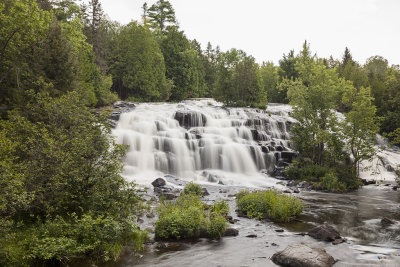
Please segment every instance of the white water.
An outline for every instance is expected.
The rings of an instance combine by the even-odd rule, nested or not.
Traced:
[[[113,132],[117,139],[117,143],[129,145],[129,149],[126,157],[123,175],[129,180],[142,184],[149,184],[154,178],[167,174],[171,174],[189,180],[237,185],[246,185],[259,186],[275,184],[275,180],[260,172],[272,171],[280,157],[280,150],[290,151],[288,141],[290,137],[287,126],[294,121],[287,115],[292,109],[287,105],[272,105],[266,110],[259,110],[247,108],[223,108],[222,104],[211,99],[189,100],[179,103],[141,103],[131,112],[121,114],[117,127]]]

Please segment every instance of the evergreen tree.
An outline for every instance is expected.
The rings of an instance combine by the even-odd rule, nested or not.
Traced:
[[[159,0],[148,9],[146,13],[153,29],[158,30],[162,33],[165,33],[167,26],[176,26],[177,21],[176,20],[175,16],[175,12],[172,6],[169,1],[161,0]]]

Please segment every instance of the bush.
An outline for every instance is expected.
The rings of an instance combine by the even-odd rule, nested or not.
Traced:
[[[237,194],[237,202],[238,210],[242,213],[250,218],[262,219],[266,217],[276,222],[289,222],[295,217],[301,214],[303,207],[302,202],[297,198],[279,193],[273,190],[269,190],[267,191],[260,191],[251,193],[247,191],[243,191]]]
[[[6,263],[1,265],[12,265],[16,256],[20,261],[17,265],[31,265],[33,261],[44,264],[49,262],[66,261],[71,258],[86,255],[102,255],[104,259],[116,258],[121,250],[119,245],[141,243],[143,235],[132,223],[132,216],[141,202],[133,183],[129,183],[120,175],[125,148],[115,143],[106,124],[106,118],[92,114],[79,99],[76,93],[69,93],[59,98],[51,98],[44,94],[30,94],[30,100],[23,110],[15,110],[9,113],[9,119],[0,122],[0,210],[1,226],[4,232],[0,237],[0,262]]]
[[[225,232],[227,228],[227,222],[225,218],[220,214],[216,213],[211,213],[209,221],[207,222],[206,229],[207,235],[212,239],[220,239]]]
[[[223,214],[227,214],[229,212],[229,208],[226,202],[217,202],[217,204],[211,206],[208,212],[205,210],[206,205],[202,203],[198,195],[187,193],[180,196],[174,201],[166,202],[161,205],[159,209],[159,218],[156,222],[155,227],[155,236],[156,240],[166,240],[195,239],[199,237],[201,232],[206,232],[210,238],[220,238],[226,230],[227,224]]]
[[[229,211],[229,204],[224,200],[216,202],[212,205],[211,204],[210,211],[211,213],[215,213],[224,216],[224,217],[228,215]]]
[[[202,196],[203,194],[203,190],[201,186],[192,182],[191,182],[185,186],[183,192],[185,194],[191,194],[199,196]]]
[[[329,171],[324,177],[323,176],[320,183],[322,190],[331,191],[335,191],[342,192],[346,191],[346,184],[343,184],[345,183],[339,181],[336,175],[333,171]]]

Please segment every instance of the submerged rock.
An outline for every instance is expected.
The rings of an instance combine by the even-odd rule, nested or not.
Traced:
[[[308,233],[308,235],[318,240],[330,242],[335,241],[335,243],[340,243],[344,241],[344,239],[342,238],[337,230],[331,226],[327,225],[323,225],[312,228]]]
[[[281,266],[296,267],[328,267],[332,266],[335,262],[334,258],[330,255],[323,249],[319,248],[312,248],[305,245],[299,244],[290,245],[282,251],[276,253],[272,256],[271,260],[276,264]]]

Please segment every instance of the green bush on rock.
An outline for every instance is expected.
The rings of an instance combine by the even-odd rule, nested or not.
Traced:
[[[185,194],[191,194],[199,196],[202,196],[203,192],[203,190],[201,186],[192,182],[191,182],[185,186],[183,192]]]
[[[238,211],[251,218],[262,219],[266,217],[276,222],[288,222],[301,213],[303,208],[302,202],[298,198],[279,193],[273,190],[266,191],[260,191],[256,192],[242,191],[236,195],[237,201]]]
[[[229,205],[224,201],[217,202],[210,206],[208,206],[202,202],[197,189],[202,187],[191,182],[185,189],[190,188],[174,201],[166,201],[162,203],[159,209],[159,218],[155,224],[155,240],[169,240],[196,239],[204,232],[209,238],[216,239],[221,238],[227,227],[227,222],[225,217],[229,212]]]

